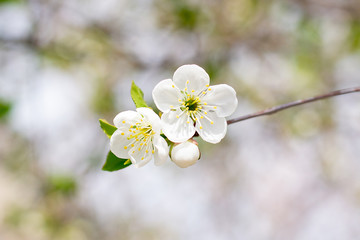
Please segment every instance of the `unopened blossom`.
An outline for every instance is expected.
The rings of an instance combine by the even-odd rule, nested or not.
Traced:
[[[160,136],[161,130],[161,125],[159,116],[152,110],[148,108],[137,108],[136,111],[125,111],[118,114],[114,119],[114,125],[118,128],[111,137],[110,142],[110,149],[117,157],[125,159],[130,159],[133,164],[137,167],[141,167],[147,163],[153,158],[155,165],[162,165],[168,157],[169,148],[165,140]]]
[[[163,113],[161,118],[162,122],[162,129],[165,135],[173,142],[183,142],[191,138],[194,134],[196,130],[202,139],[211,143],[218,143],[225,136],[227,129],[227,123],[225,118],[234,112],[238,103],[235,90],[231,87],[225,84],[209,86],[210,79],[208,74],[200,67],[196,65],[183,65],[176,70],[172,79],[167,79],[160,82],[156,85],[153,91],[153,98],[156,105]]]
[[[200,151],[198,147],[197,142],[191,139],[187,141],[182,143],[178,143],[173,146],[171,152],[171,160],[178,166],[182,168],[185,168],[195,164],[200,157]]]

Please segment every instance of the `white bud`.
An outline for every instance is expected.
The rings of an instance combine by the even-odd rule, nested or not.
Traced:
[[[185,168],[195,164],[200,157],[200,151],[197,145],[197,142],[191,139],[187,141],[182,143],[178,143],[174,145],[171,151],[171,160],[178,166],[182,168]]]

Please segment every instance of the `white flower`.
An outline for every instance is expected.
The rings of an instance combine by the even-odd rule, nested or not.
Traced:
[[[154,158],[155,165],[162,165],[168,157],[169,148],[165,140],[160,136],[161,130],[161,125],[159,116],[152,110],[148,108],[137,108],[136,111],[125,111],[118,114],[114,119],[114,125],[118,128],[111,137],[110,142],[110,149],[117,157],[125,159],[130,159],[133,164],[137,167],[140,167],[144,165]]]
[[[225,118],[234,112],[238,103],[235,90],[231,87],[225,84],[209,86],[209,77],[205,70],[196,65],[183,65],[176,70],[172,79],[167,79],[160,82],[156,85],[153,91],[153,98],[156,105],[163,113],[161,118],[162,122],[162,129],[165,135],[173,142],[183,142],[191,138],[197,130],[201,138],[210,143],[218,143],[225,136],[227,129],[227,123]]]
[[[195,164],[200,157],[200,152],[196,141],[192,140],[188,140],[188,141],[174,145],[171,151],[171,160],[178,166],[182,168],[185,168]]]

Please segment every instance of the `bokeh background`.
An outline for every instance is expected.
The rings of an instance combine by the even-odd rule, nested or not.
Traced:
[[[236,89],[239,102],[235,117],[286,102],[360,84],[360,2],[356,0],[201,0],[108,0],[104,1],[88,0],[0,0],[0,239],[9,240],[81,240],[204,239],[208,240],[231,239],[254,240],[314,240],[318,239],[337,240],[360,239],[360,94],[347,95],[287,110],[275,115],[249,120],[229,126],[227,135],[220,144],[214,145],[199,140],[203,158],[195,165],[183,170],[170,161],[158,168],[151,163],[140,169],[132,167],[113,173],[101,171],[109,146],[108,140],[99,127],[98,118],[104,118],[111,122],[118,112],[135,108],[129,94],[132,79],[143,89],[147,101],[152,104],[151,91],[160,80],[171,78],[174,71],[183,64],[194,63],[204,67],[211,77],[212,84],[227,83]]]

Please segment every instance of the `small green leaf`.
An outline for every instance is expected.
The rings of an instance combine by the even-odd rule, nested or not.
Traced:
[[[99,119],[100,125],[100,126],[107,136],[110,138],[112,135],[117,129],[117,128],[109,123],[105,120],[103,119]]]
[[[131,92],[131,97],[137,108],[144,107],[148,107],[148,106],[145,101],[143,97],[144,97],[144,95],[141,89],[132,81]]]
[[[102,166],[102,170],[106,171],[110,171],[110,172],[119,170],[127,167],[132,164],[130,160],[128,159],[123,159],[119,158],[116,156],[110,151],[109,150],[106,161],[103,167]]]

